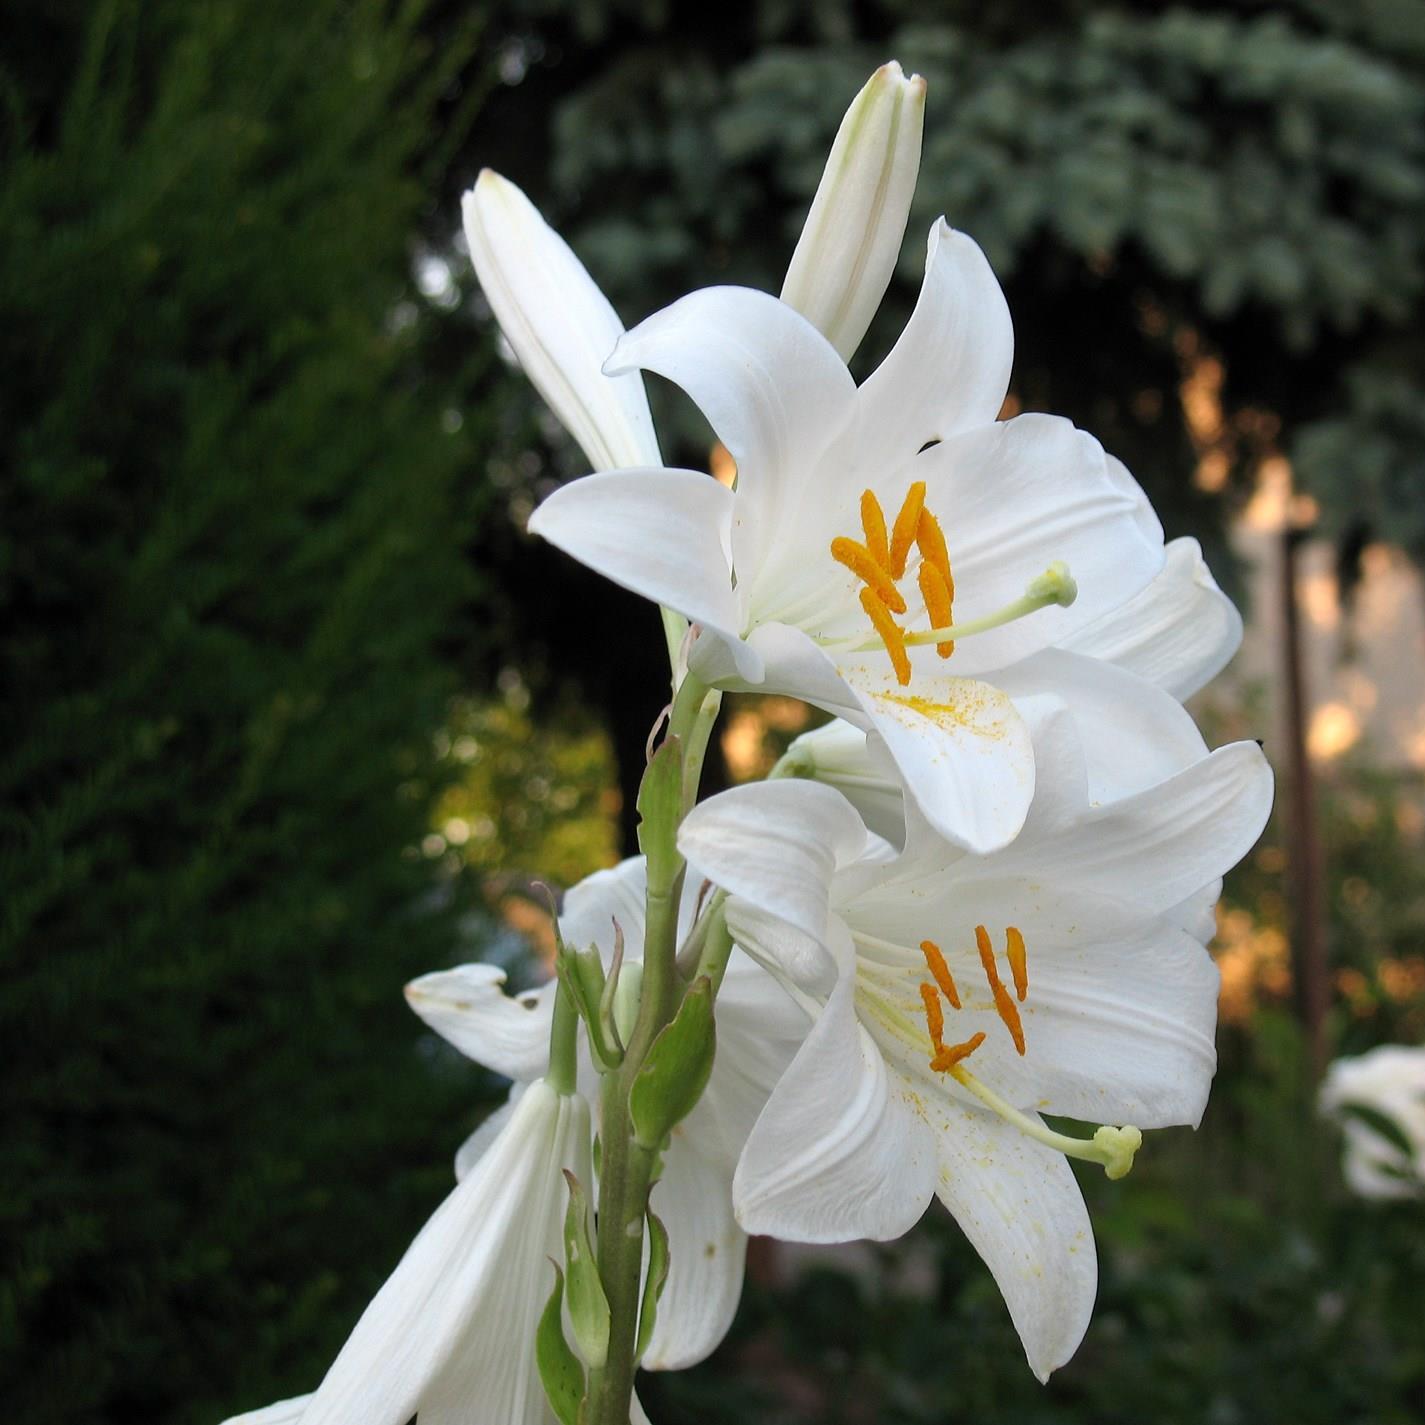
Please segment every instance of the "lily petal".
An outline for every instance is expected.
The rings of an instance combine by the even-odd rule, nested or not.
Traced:
[[[519,1081],[530,1081],[546,1071],[555,987],[553,982],[512,997],[503,990],[507,977],[503,970],[488,964],[472,963],[422,976],[405,986],[407,1004],[433,1029],[467,1057],[497,1073]]]
[[[1240,646],[1243,634],[1242,616],[1219,588],[1206,563],[1197,540],[1186,536],[1167,544],[1165,567],[1142,592],[1061,641],[1064,648],[1115,663],[1184,700],[1203,687],[1225,667]]]
[[[664,1159],[664,1170],[651,1195],[651,1208],[669,1227],[670,1263],[667,1285],[658,1305],[654,1332],[642,1365],[653,1370],[682,1370],[706,1358],[722,1341],[733,1320],[741,1293],[747,1240],[733,1217],[730,1171],[711,1166],[698,1153],[691,1136],[676,1128]]]
[[[863,337],[892,276],[904,234],[919,167],[926,85],[918,75],[907,80],[894,60],[878,69],[852,102],[840,126],[782,288],[781,299],[808,318],[847,361]]]
[[[1087,1328],[1097,1290],[1097,1265],[1091,1227],[1083,1199],[1066,1159],[998,1118],[974,1108],[961,1108],[937,1099],[944,1115],[937,1127],[940,1160],[937,1193],[990,1270],[1003,1295],[1033,1371],[1042,1382],[1073,1355]]]
[[[843,975],[797,1056],[777,1086],[748,1141],[734,1179],[733,1196],[738,1220],[745,1230],[793,1241],[828,1242],[893,1239],[910,1230],[928,1205],[934,1189],[936,1163],[933,1139],[906,1103],[899,1083],[888,1071],[881,1054],[857,1020],[854,1002],[855,974]]]
[[[573,949],[597,948],[606,964],[612,956],[615,943],[614,920],[618,921],[630,954],[640,958],[645,931],[646,863],[642,855],[625,859],[614,867],[594,872],[569,889],[565,895],[559,916],[559,928],[564,941]]]
[[[738,465],[737,496],[731,548],[740,583],[747,584],[775,541],[797,493],[815,481],[819,455],[848,418],[856,389],[842,359],[816,328],[792,308],[765,293],[735,286],[698,290],[645,320],[621,340],[606,368],[613,375],[638,368],[654,371],[677,383],[699,407]]]
[[[602,374],[602,365],[625,330],[617,314],[569,247],[548,225],[518,186],[486,169],[462,202],[466,236],[475,270],[501,328],[529,378],[597,470],[662,465],[642,379],[635,373],[611,378]]]
[[[737,639],[742,625],[728,557],[734,494],[709,476],[688,470],[640,470],[600,472],[571,482],[552,493],[530,518],[528,529],[617,584],[729,636],[742,674],[754,683],[761,679],[761,660]]]
[[[978,244],[939,218],[928,234],[925,274],[918,302],[898,342],[856,394],[859,439],[879,446],[883,465],[887,448],[902,460],[913,456],[927,443],[995,422],[1008,389],[1013,353],[1013,328],[1006,299]]]

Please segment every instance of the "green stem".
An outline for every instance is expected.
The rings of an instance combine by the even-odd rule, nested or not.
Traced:
[[[555,1091],[564,1096],[575,1094],[577,1085],[577,1038],[578,1014],[571,995],[561,979],[556,992],[551,1030],[549,1064],[546,1080]]]

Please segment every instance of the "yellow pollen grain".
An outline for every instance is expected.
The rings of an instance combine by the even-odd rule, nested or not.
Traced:
[[[938,566],[924,560],[919,567],[918,580],[932,629],[945,627],[953,623],[952,598]],[[937,651],[940,657],[947,658],[954,652],[955,644],[952,639],[936,644]]]
[[[888,537],[884,514],[878,499],[872,490],[866,489],[861,496],[860,512],[866,547],[882,569],[889,573],[890,567],[890,557]]]
[[[928,966],[938,986],[952,1006],[957,1010],[961,1008],[961,1002],[956,985],[950,970],[938,945],[929,940],[923,940],[920,945]]]
[[[994,1000],[996,1009],[1009,1032],[1019,1055],[1024,1056],[1026,1049],[1023,1028],[1017,1007],[1000,978],[995,965],[993,951],[986,928],[982,924],[974,929],[980,957]]]
[[[1022,1003],[1026,998],[1028,986],[1027,973],[1027,953],[1023,936],[1017,928],[1011,926],[1006,928],[1007,955],[1013,978],[1017,999]]]
[[[924,561],[934,566],[940,572],[953,601],[955,585],[946,543],[941,527],[936,517],[929,510],[922,508],[917,521],[916,542]]]
[[[873,589],[864,587],[860,593],[860,602],[876,631],[881,638],[891,659],[898,683],[902,686],[908,685],[911,677],[911,667],[905,648],[903,631],[895,623],[885,605]]]
[[[943,1040],[944,1024],[943,1013],[935,987],[923,981],[919,986],[924,1006],[929,1034],[937,1058],[946,1051]]]
[[[903,576],[910,549],[916,538],[926,490],[925,482],[918,481],[911,484],[902,507],[895,520],[890,543],[890,574],[897,580]]]
[[[932,1069],[939,1073],[949,1071],[972,1054],[983,1042],[986,1036],[983,1031],[978,1031],[968,1041],[939,1049],[931,1063]]]
[[[904,613],[907,607],[904,599],[889,576],[867,547],[845,536],[832,539],[830,550],[833,558],[847,568],[877,593],[882,602],[894,613]]]

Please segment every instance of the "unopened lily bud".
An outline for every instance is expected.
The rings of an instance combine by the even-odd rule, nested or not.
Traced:
[[[892,61],[876,71],[851,104],[841,124],[782,288],[781,299],[811,321],[847,360],[859,344],[891,278],[903,239],[920,160],[926,83],[919,75],[906,78],[898,62]]]
[[[662,465],[641,375],[636,372],[609,378],[600,370],[625,329],[612,307],[572,251],[518,187],[487,168],[463,200],[464,227],[475,271],[500,327],[529,378],[597,470]]]

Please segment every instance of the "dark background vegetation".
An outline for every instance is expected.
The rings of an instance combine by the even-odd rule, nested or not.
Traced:
[[[1148,487],[1171,535],[1196,532],[1228,575],[1221,530],[1264,457],[1290,453],[1350,571],[1367,539],[1384,536],[1425,557],[1421,321],[1425,273],[1425,6],[1417,0],[1144,6],[754,0],[703,8],[640,0],[305,0],[9,0],[0,29],[0,1403],[30,1425],[206,1422],[313,1386],[361,1307],[449,1182],[449,1155],[499,1087],[431,1042],[400,1002],[406,978],[477,953],[521,955],[496,910],[528,871],[571,881],[619,853],[619,806],[663,694],[656,614],[525,539],[523,515],[580,461],[505,363],[454,236],[459,193],[487,163],[521,184],[574,244],[630,323],[690,286],[731,280],[776,289],[838,118],[870,69],[893,54],[931,80],[923,176],[902,269],[859,362],[884,352],[913,300],[927,221],[941,211],[982,241],[1005,281],[1017,323],[1017,398],[1076,418],[1122,455]],[[1106,1280],[1085,1350],[1045,1391],[1030,1379],[988,1277],[937,1214],[863,1279],[766,1258],[731,1342],[704,1368],[645,1390],[656,1420],[1410,1422],[1425,1416],[1425,1216],[1343,1200],[1293,1015],[1271,996],[1223,1031],[1224,1068],[1204,1133],[1166,1135],[1125,1185],[1093,1185]],[[1381,988],[1378,965],[1419,950],[1425,915],[1420,836],[1398,812],[1419,790],[1364,768],[1325,790],[1331,953],[1357,986],[1329,1023],[1343,1049],[1425,1034],[1425,1003]],[[1230,889],[1264,935],[1286,919],[1276,831]],[[1220,373],[1220,423],[1194,426],[1179,389],[1207,361]],[[661,389],[671,459],[705,460],[706,431]]]

